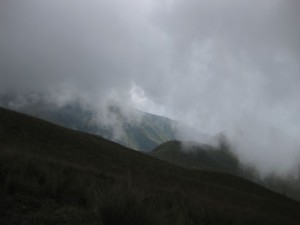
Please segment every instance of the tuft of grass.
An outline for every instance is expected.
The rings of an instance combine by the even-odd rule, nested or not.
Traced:
[[[133,189],[127,190],[120,186],[118,187],[114,187],[106,192],[103,196],[99,210],[100,217],[102,218],[103,224],[108,225],[141,225],[139,224],[148,225],[155,224],[153,220],[156,218],[150,204],[145,203],[143,200],[143,194],[137,189]]]

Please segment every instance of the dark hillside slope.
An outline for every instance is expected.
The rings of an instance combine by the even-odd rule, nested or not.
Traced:
[[[190,168],[223,172],[232,174],[239,175],[239,162],[236,156],[227,149],[225,148],[218,148],[206,145],[194,144],[190,144],[190,147],[184,147],[185,143],[178,141],[168,141],[155,149],[149,154],[157,158],[180,166]]]
[[[180,225],[187,224],[299,224],[300,218],[300,205],[296,202],[253,183],[235,176],[214,172],[206,172],[184,169],[129,149],[99,137],[71,130],[22,114],[0,108],[0,224],[102,224],[106,225],[147,224],[176,224]]]
[[[216,146],[215,147],[197,143],[187,143],[179,141],[169,141],[159,146],[148,154],[154,157],[185,168],[190,168],[203,170],[216,171],[237,175],[252,181],[279,193],[284,193],[285,195],[298,201],[300,200],[300,178],[290,177],[283,177],[273,174],[261,178],[258,174],[260,173],[253,168],[240,163],[238,157],[230,151],[230,146],[226,145]]]

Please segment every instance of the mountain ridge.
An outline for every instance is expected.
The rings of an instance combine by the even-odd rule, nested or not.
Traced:
[[[116,105],[110,105],[102,113],[108,114],[104,117],[110,117],[107,119],[99,118],[97,110],[93,110],[90,106],[84,106],[79,102],[75,101],[64,104],[62,106],[52,103],[40,94],[33,95],[32,98],[30,94],[24,95],[23,100],[18,100],[18,96],[13,94],[9,95],[2,95],[0,98],[0,106],[21,112],[33,116],[73,129],[99,135],[130,148],[141,151],[151,151],[160,144],[166,141],[176,139],[177,133],[177,122],[168,118],[140,111],[135,111],[132,119],[127,119],[126,113],[122,111],[122,109]],[[109,123],[113,120],[112,124]]]

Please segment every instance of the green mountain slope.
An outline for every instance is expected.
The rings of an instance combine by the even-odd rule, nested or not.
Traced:
[[[12,94],[11,96],[7,95],[0,96],[0,106],[7,108],[15,108],[20,112],[24,113],[73,129],[93,134],[96,134],[133,149],[143,151],[150,151],[159,145],[167,141],[176,139],[176,122],[170,119],[139,111],[137,111],[134,119],[128,120],[126,116],[117,106],[111,106],[108,110],[109,117],[118,123],[118,129],[121,130],[121,135],[114,135],[114,125],[106,124],[102,121],[97,121],[97,112],[88,107],[84,107],[77,102],[72,102],[63,106],[58,107],[57,105],[44,100],[42,96],[38,95],[37,100],[33,101],[32,98],[25,95],[24,100],[18,100],[16,96]],[[20,101],[25,103],[20,103]]]
[[[88,224],[121,225],[134,224],[176,224],[180,225],[187,224],[299,224],[300,218],[299,212],[300,208],[299,203],[246,180],[227,174],[184,169],[129,149],[100,137],[68,129],[46,122],[42,120],[0,108],[0,214],[0,224]]]

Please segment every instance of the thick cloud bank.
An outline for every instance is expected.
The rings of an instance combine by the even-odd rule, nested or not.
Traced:
[[[257,1],[235,0],[214,1],[204,0],[141,0],[88,0],[84,1],[76,0],[5,0],[0,2],[0,89],[2,93],[13,90],[23,92],[29,90],[51,93],[52,98],[60,104],[75,98],[81,99],[98,108],[110,99],[131,107],[162,114],[182,121],[208,134],[224,132],[235,146],[236,150],[244,161],[256,164],[265,174],[272,171],[283,173],[296,170],[300,159],[300,120],[299,116],[300,106],[299,98],[300,94],[300,2],[296,0],[265,0]]]

